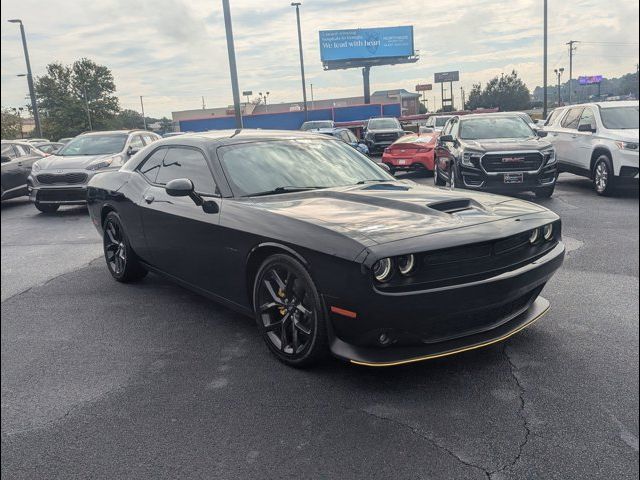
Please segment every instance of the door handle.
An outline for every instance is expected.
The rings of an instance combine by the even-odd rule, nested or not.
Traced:
[[[23,162],[18,162],[18,164],[17,165],[21,167],[22,165],[23,167]]]
[[[144,201],[148,204],[151,204],[155,199],[153,195],[144,195],[143,197]]]

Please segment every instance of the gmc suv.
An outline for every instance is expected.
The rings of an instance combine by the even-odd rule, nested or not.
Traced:
[[[545,124],[544,130],[548,132],[548,138],[556,150],[559,172],[569,172],[592,179],[595,191],[600,195],[610,195],[619,185],[638,185],[639,171],[639,101],[618,101],[612,102],[593,103],[563,107],[552,111]]]
[[[364,132],[364,140],[371,154],[378,153],[382,151],[398,139],[406,134],[397,118],[384,117],[386,118],[371,118],[366,122]]]

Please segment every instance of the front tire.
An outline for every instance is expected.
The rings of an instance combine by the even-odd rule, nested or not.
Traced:
[[[103,224],[103,246],[104,254],[108,269],[114,279],[123,283],[133,282],[144,278],[148,272],[140,263],[135,253],[132,249],[120,218],[116,212],[113,211],[108,213]]]
[[[441,187],[446,186],[446,181],[444,181],[441,177],[440,179],[439,170],[437,164],[437,160],[434,166],[433,177],[434,181],[434,185],[437,186]]]
[[[593,180],[594,188],[597,194],[603,196],[608,196],[612,194],[614,190],[614,183],[613,168],[611,160],[607,155],[601,155],[595,162],[592,176]]]
[[[44,204],[37,202],[35,202],[35,206],[40,212],[48,214],[54,213],[59,209],[60,205],[58,204]]]
[[[537,198],[549,198],[553,195],[555,188],[555,184],[550,186],[545,187],[541,187],[535,190],[535,194]]]
[[[325,358],[329,352],[327,328],[324,307],[314,283],[309,274],[302,264],[290,256],[282,254],[275,254],[264,261],[255,278],[253,293],[254,311],[259,332],[270,350],[279,360],[290,366],[301,368],[310,366]]]

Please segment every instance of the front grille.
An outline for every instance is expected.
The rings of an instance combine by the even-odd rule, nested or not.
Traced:
[[[488,172],[501,172],[524,171],[537,171],[541,166],[543,161],[543,157],[541,153],[501,153],[499,154],[488,154],[483,156],[481,162],[484,169]]]
[[[88,177],[87,173],[73,172],[74,173],[56,174],[40,174],[36,177],[39,183],[44,184],[50,185],[55,184],[81,184],[86,182]]]
[[[392,141],[390,142],[395,141],[398,137],[399,136],[395,133],[379,133],[374,135],[375,141],[377,142]]]
[[[65,202],[86,201],[86,189],[60,189],[40,190],[38,191],[37,200],[43,202]]]

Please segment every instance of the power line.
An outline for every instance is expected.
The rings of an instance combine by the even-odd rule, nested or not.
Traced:
[[[624,46],[636,46],[640,45],[640,43],[626,42],[587,42],[581,41],[579,42],[583,44],[600,45],[605,45]]]

